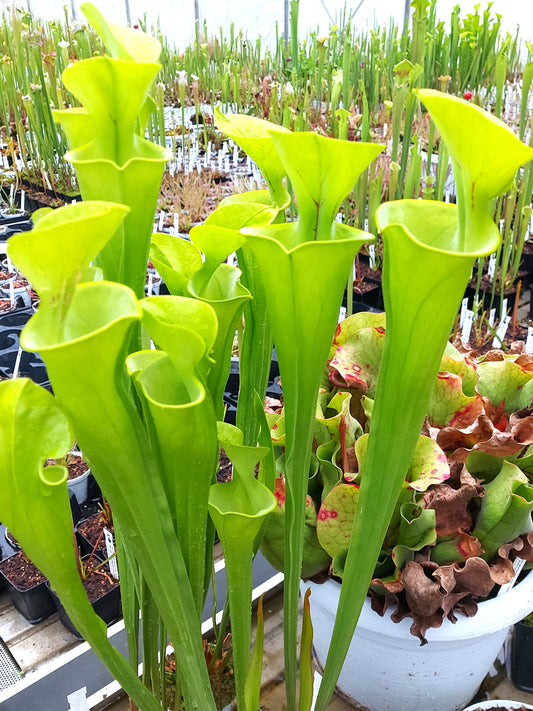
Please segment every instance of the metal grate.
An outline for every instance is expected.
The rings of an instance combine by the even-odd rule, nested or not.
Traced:
[[[0,636],[0,691],[9,687],[18,682],[23,675],[23,672],[14,658],[4,640]]]

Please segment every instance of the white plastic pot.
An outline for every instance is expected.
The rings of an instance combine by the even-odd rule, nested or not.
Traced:
[[[67,479],[67,484],[69,492],[69,495],[75,494],[78,504],[82,504],[86,502],[88,497],[88,482],[90,473],[90,469],[89,469],[81,475],[72,479]],[[73,456],[79,457],[81,456],[81,452],[72,452]]]
[[[506,637],[509,628],[533,609],[533,571],[521,583],[503,595],[481,603],[475,617],[467,618],[460,614],[455,625],[446,619],[440,628],[427,630],[428,644],[421,646],[419,639],[410,634],[411,619],[405,619],[398,623],[391,622],[390,612],[381,617],[371,609],[370,602],[366,600],[337,687],[344,696],[366,711],[459,711],[471,700],[491,667]],[[307,588],[311,588],[311,614],[314,633],[313,642],[318,664],[323,668],[326,659],[341,587],[334,579],[322,584],[301,582],[302,595]]]

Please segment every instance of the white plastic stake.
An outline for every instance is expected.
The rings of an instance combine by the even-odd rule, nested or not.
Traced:
[[[13,307],[15,306],[15,302],[14,287],[13,279],[12,278],[9,282],[9,290],[11,306]]]
[[[103,531],[105,540],[106,549],[107,557],[111,559],[108,561],[110,572],[118,581],[119,577],[119,573],[117,561],[115,553],[115,546],[113,534],[111,531],[104,527]]]
[[[513,560],[514,575],[510,582],[505,584],[501,586],[497,594],[499,596],[505,593],[512,588],[515,584],[519,575],[523,568],[525,564],[525,559],[519,558],[515,558],[514,562]]]
[[[533,353],[533,327],[528,327],[528,331],[527,336],[526,343],[525,347],[526,353]]]
[[[22,353],[23,352],[21,347],[19,346],[14,366],[12,375],[12,379],[16,379],[18,376],[20,365]]]
[[[310,711],[314,711],[318,694],[322,679],[322,675],[317,671],[315,669],[314,673],[313,694],[311,706]]]
[[[461,340],[463,343],[467,343],[469,341],[471,330],[473,323],[474,315],[473,311],[467,309],[462,329]]]
[[[496,311],[494,307],[490,311],[488,322],[488,323],[491,328],[494,327]]]
[[[23,190],[21,190],[21,194],[20,205],[21,211],[24,212],[25,210],[25,191]]]
[[[462,328],[465,320],[467,309],[468,311],[468,299],[466,296],[462,301],[461,307],[460,320],[459,326]]]
[[[152,296],[153,292],[153,275],[152,273],[148,273],[148,279],[146,291],[148,297]]]
[[[163,229],[164,224],[166,215],[164,211],[160,211],[158,226],[158,230],[160,233]]]
[[[494,253],[490,255],[488,267],[487,274],[491,281],[494,277],[495,272],[496,268],[496,254]]]
[[[339,312],[338,323],[342,322],[346,318],[347,310],[344,306],[341,306]]]
[[[506,315],[508,306],[508,299],[506,298],[504,298],[502,302],[501,309],[500,318],[502,318]]]
[[[375,245],[374,244],[370,244],[369,246],[368,244],[369,264],[372,269],[374,269],[376,265]]]
[[[226,173],[230,171],[230,161],[228,156],[227,155],[224,159],[224,170]]]
[[[335,222],[340,223],[344,222],[343,221],[343,216],[340,212],[336,214],[335,218]]]
[[[493,340],[492,345],[494,348],[498,348],[503,342],[506,332],[511,320],[511,316],[505,316],[500,323],[496,332],[496,336]]]

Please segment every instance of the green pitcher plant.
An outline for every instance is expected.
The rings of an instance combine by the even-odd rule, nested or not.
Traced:
[[[383,204],[377,211],[377,220],[384,242],[383,285],[387,325],[385,345],[376,391],[364,468],[345,566],[337,617],[316,707],[318,711],[325,709],[343,664],[381,547],[420,433],[439,364],[475,260],[496,250],[500,242],[500,235],[489,214],[490,201],[508,188],[518,167],[533,158],[533,150],[522,144],[505,124],[465,101],[430,90],[418,90],[418,95],[429,111],[450,153],[457,190],[457,205],[431,201],[405,200]]]
[[[144,295],[145,273],[156,202],[164,166],[172,155],[165,148],[151,143],[144,138],[146,123],[155,104],[148,93],[160,68],[157,61],[161,48],[158,41],[148,35],[107,22],[91,3],[82,3],[81,9],[101,36],[109,54],[75,63],[63,71],[62,78],[67,89],[82,103],[81,107],[54,111],[55,118],[63,126],[71,149],[66,156],[75,169],[84,200],[109,200],[131,207],[128,215],[96,258],[95,263],[102,268],[106,279],[126,284],[133,289],[139,299]]]
[[[58,404],[63,408],[111,506],[124,546],[138,565],[176,649],[181,650],[179,666],[184,677],[183,692],[187,705],[200,694],[207,708],[213,708],[199,631],[199,588],[205,572],[194,573],[199,565],[200,548],[207,556],[213,548],[195,540],[196,532],[171,512],[188,506],[207,525],[207,497],[218,459],[213,407],[205,402],[207,395],[202,377],[216,329],[216,318],[209,305],[192,301],[193,307],[177,309],[171,298],[158,311],[152,303],[141,306],[130,288],[111,281],[84,281],[84,262],[94,257],[105,239],[110,237],[127,208],[110,203],[86,202],[35,215],[36,228],[23,239],[12,242],[8,249],[40,291],[46,261],[51,272],[54,264],[61,264],[66,275],[60,274],[55,286],[21,336],[24,347],[39,351],[46,365]],[[194,429],[194,408],[204,411],[196,453],[192,450],[186,453],[186,471],[178,474],[177,445],[161,447],[159,438],[186,418]],[[169,352],[139,353],[129,368],[138,386],[137,397],[125,367],[130,335],[142,320],[155,341],[169,348]],[[176,370],[185,354],[176,354],[163,337],[173,330],[188,343],[189,364],[179,375]],[[193,488],[176,483],[176,476],[193,476],[197,473]],[[148,528],[143,524],[147,516],[152,523]],[[175,503],[180,496],[187,497],[185,502]],[[64,254],[71,255],[69,261],[62,262]],[[172,376],[174,383],[160,383]],[[200,477],[207,481],[207,486],[200,486]],[[142,413],[137,407],[141,395]]]
[[[0,502],[0,515],[57,591],[74,622],[141,711],[165,708],[165,692],[157,678],[158,654],[171,639],[185,709],[215,710],[201,639],[201,615],[212,568],[214,525],[219,529],[227,564],[239,711],[257,711],[260,638],[250,666],[251,564],[264,532],[278,528],[273,552],[285,569],[285,660],[288,710],[296,711],[298,591],[306,541],[318,541],[321,511],[349,500],[354,512],[348,548],[336,547],[336,535],[324,547],[344,573],[340,605],[316,709],[326,709],[390,525],[401,535],[393,547],[397,560],[408,560],[414,550],[433,541],[431,513],[420,513],[417,500],[405,499],[406,477],[416,497],[428,487],[427,471],[443,482],[448,474],[437,448],[420,436],[426,413],[444,425],[473,473],[485,466],[486,450],[459,428],[456,413],[478,405],[478,394],[498,398],[497,380],[505,385],[506,418],[515,406],[528,405],[533,388],[520,361],[503,358],[497,376],[481,363],[475,373],[445,345],[474,261],[498,248],[500,236],[489,214],[489,203],[509,186],[518,167],[533,157],[533,150],[524,146],[502,123],[467,102],[432,91],[419,91],[452,158],[458,204],[409,200],[385,203],[376,212],[384,243],[384,294],[387,317],[369,317],[369,331],[352,348],[350,358],[367,355],[349,375],[339,356],[334,377],[366,382],[366,391],[352,411],[353,395],[320,391],[333,346],[350,337],[336,328],[344,291],[357,250],[373,236],[335,221],[340,205],[383,146],[286,131],[265,122],[217,113],[216,122],[262,167],[269,189],[228,199],[187,241],[161,234],[152,240],[151,255],[172,295],[144,298],[144,285],[156,197],[168,152],[143,138],[152,103],[148,93],[158,70],[159,43],[144,34],[109,23],[87,2],[82,9],[103,38],[108,55],[76,63],[64,72],[65,85],[84,105],[56,113],[66,131],[85,202],[34,214],[34,230],[11,237],[8,256],[30,279],[42,303],[20,336],[23,347],[42,354],[55,396],[22,379],[0,383],[0,439],[9,456],[1,476],[6,494]],[[115,516],[121,577],[124,570],[130,661],[126,662],[107,642],[104,628],[89,608],[78,582],[64,472],[60,467],[42,467],[47,458],[67,451],[74,434]],[[475,532],[489,552],[528,518],[532,498],[524,467],[513,450],[493,467]],[[223,423],[222,397],[235,330],[241,328],[243,310],[246,344],[240,365],[244,399],[239,430]],[[285,408],[270,438],[261,404],[271,345],[270,328],[278,356]],[[300,710],[311,704],[309,603],[306,599],[302,648]],[[361,466],[357,497],[339,486],[352,443]],[[235,464],[232,482],[215,484],[220,444]],[[436,376],[445,361],[449,385],[459,376],[463,395],[452,397]],[[143,627],[144,685],[137,678],[138,609]],[[295,192],[298,218],[284,222],[289,199],[285,175]],[[28,416],[35,425],[30,448],[22,437],[21,418]],[[272,445],[285,447],[275,483]],[[17,503],[22,486],[33,495],[24,511]],[[233,250],[238,252],[239,269],[223,263]],[[29,510],[40,520],[38,537],[32,534]],[[59,558],[53,560],[44,544],[51,539]],[[505,512],[495,511],[502,497],[510,502]],[[254,465],[264,461],[256,480]],[[283,526],[276,518],[284,506]]]
[[[295,134],[271,131],[272,140],[294,189],[298,206],[298,218],[295,222],[243,229],[260,268],[284,392],[286,445],[285,460],[285,534],[284,557],[285,572],[284,593],[285,666],[288,708],[295,708],[297,625],[299,582],[302,566],[306,501],[316,400],[320,378],[337,322],[344,290],[356,252],[372,235],[335,221],[340,204],[360,175],[382,150],[381,146],[328,139],[311,133]],[[275,272],[276,280],[267,278]]]

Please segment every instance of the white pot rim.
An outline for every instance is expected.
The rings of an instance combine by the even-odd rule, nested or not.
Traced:
[[[451,623],[446,618],[440,628],[429,628],[425,634],[428,642],[442,640],[464,639],[492,634],[514,624],[533,611],[533,569],[519,584],[500,596],[478,603],[478,612],[472,617],[467,617],[457,612],[457,622]],[[413,621],[409,616],[397,623],[391,622],[390,617],[394,610],[389,610],[382,617],[371,609],[370,599],[366,597],[358,627],[375,634],[383,633],[395,638],[417,640],[409,631]],[[321,605],[335,615],[339,599],[341,586],[337,581],[329,579],[324,583],[320,584],[301,581],[301,588],[304,592],[310,586],[312,591],[310,601],[312,610],[313,596],[321,598]]]
[[[499,706],[503,709],[513,710],[524,709],[533,709],[531,705],[520,701],[508,700],[493,699],[475,703],[468,707],[463,711],[479,711],[496,708]]]

